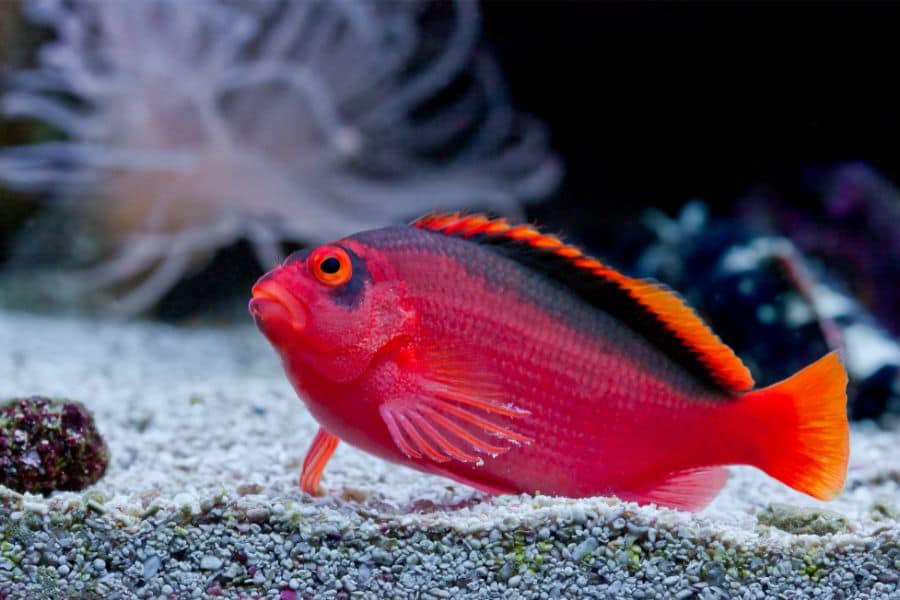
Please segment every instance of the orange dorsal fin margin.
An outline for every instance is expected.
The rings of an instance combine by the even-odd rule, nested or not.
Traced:
[[[678,294],[654,281],[631,278],[593,258],[585,255],[577,247],[567,244],[558,237],[544,233],[530,225],[511,225],[504,219],[493,219],[480,214],[449,213],[428,215],[414,222],[415,227],[491,245],[502,246],[507,255],[531,267],[540,269],[549,276],[569,286],[586,301],[620,319],[711,385],[732,393],[740,393],[752,389],[754,382],[748,369],[728,346],[724,344]]]

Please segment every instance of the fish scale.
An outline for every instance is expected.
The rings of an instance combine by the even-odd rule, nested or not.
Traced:
[[[589,327],[596,324],[596,317],[588,307],[573,304],[563,309],[575,324],[571,327],[562,327],[553,332],[543,330],[528,338],[529,329],[522,329],[522,323],[527,323],[524,315],[514,314],[508,317],[510,334],[490,347],[514,347],[514,341],[522,342],[522,354],[508,359],[512,364],[521,364],[528,359],[529,353],[538,358],[529,360],[533,369],[543,365],[552,371],[555,378],[567,378],[573,373],[582,379],[583,386],[590,390],[580,399],[588,400],[598,395],[605,396],[603,387],[611,381],[604,377],[597,377],[596,373],[604,371],[603,365],[605,357],[598,358],[595,351],[578,331],[600,330],[601,326]],[[435,318],[435,323],[454,323],[453,328],[435,332],[439,335],[466,334],[466,324],[479,322],[478,314],[466,314],[467,299],[449,297],[436,291],[432,311],[436,315],[453,315],[450,319],[443,320]],[[672,397],[661,394],[644,394],[644,397],[669,401]],[[606,336],[615,346],[618,331],[607,332]],[[550,292],[535,285],[530,292],[536,295]],[[622,380],[623,372],[618,370],[617,382]],[[497,331],[495,327],[487,326],[486,332]],[[588,312],[588,316],[578,318],[579,312]],[[477,332],[473,337],[481,337],[485,333]],[[682,381],[681,385],[687,387],[690,383]],[[699,394],[699,390],[691,393]]]
[[[672,409],[673,414],[688,404],[670,390],[680,388],[696,397],[701,391],[686,375],[671,369],[646,379],[640,369],[615,357],[627,355],[640,356],[639,363],[666,363],[641,339],[629,334],[609,318],[572,298],[552,284],[493,253],[489,248],[413,230],[400,252],[392,252],[390,243],[370,238],[361,240],[376,247],[382,243],[388,258],[409,290],[413,302],[421,303],[422,321],[428,324],[430,335],[438,339],[461,339],[467,345],[479,345],[493,350],[483,357],[522,409],[552,411],[521,425],[521,432],[547,441],[537,450],[522,447],[482,468],[483,472],[508,472],[516,456],[522,470],[541,469],[541,460],[549,454],[591,465],[590,478],[580,477],[566,493],[572,495],[585,486],[597,489],[612,479],[609,472],[634,471],[663,461],[650,446],[630,460],[621,457],[611,461],[599,445],[593,448],[579,443],[585,439],[606,438],[621,446],[617,439],[638,437],[628,408],[639,403],[636,395]],[[544,392],[536,397],[522,386],[522,378],[503,365],[517,364],[536,374]],[[434,270],[434,262],[425,258],[430,253],[450,257],[454,262]],[[552,320],[542,315],[546,305],[567,318]],[[585,379],[583,386],[571,381],[571,372]],[[536,481],[533,491],[550,487],[546,481]],[[447,467],[458,477],[463,464]],[[553,425],[553,432],[530,424]],[[445,281],[454,281],[458,284],[449,289]],[[535,319],[547,321],[534,328]],[[673,376],[668,381],[658,375]]]
[[[326,462],[340,439],[392,462],[449,477],[491,493],[537,492],[577,497],[600,494],[694,510],[709,502],[728,477],[723,465],[750,464],[815,497],[829,498],[842,487],[847,458],[846,377],[838,359],[831,354],[780,384],[753,392],[749,370],[674,293],[649,282],[628,278],[552,236],[477,215],[426,216],[415,224],[360,233],[291,258],[256,284],[250,312],[282,357],[288,376],[322,427],[305,462],[301,488],[316,493]]]

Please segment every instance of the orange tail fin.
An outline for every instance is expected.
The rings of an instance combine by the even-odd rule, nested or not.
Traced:
[[[741,401],[743,414],[749,417],[746,425],[760,429],[752,432],[757,448],[755,465],[789,486],[818,499],[832,499],[843,489],[849,457],[849,428],[846,410],[847,375],[836,352],[832,352],[789,378],[766,388],[749,393]]]

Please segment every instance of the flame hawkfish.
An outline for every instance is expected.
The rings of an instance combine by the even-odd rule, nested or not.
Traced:
[[[753,465],[791,487],[817,498],[830,499],[842,489],[848,460],[847,378],[837,354],[829,354],[785,381],[757,391],[749,370],[677,294],[655,282],[631,278],[534,227],[476,215],[449,214],[427,216],[412,224],[363,232],[314,249],[297,252],[255,284],[249,312],[279,353],[290,381],[320,425],[304,463],[299,484],[304,491],[317,494],[323,470],[341,440],[391,462],[454,479],[489,493],[537,493],[575,497],[614,495],[626,500],[696,511],[710,502],[727,480],[727,465]]]

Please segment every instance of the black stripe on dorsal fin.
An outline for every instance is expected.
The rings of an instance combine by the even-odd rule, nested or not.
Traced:
[[[730,348],[722,342],[678,294],[655,281],[631,278],[589,256],[555,236],[543,233],[531,225],[511,225],[504,219],[492,219],[480,214],[467,215],[454,213],[428,215],[414,222],[412,226],[502,248],[505,255],[562,283],[589,304],[607,312],[641,335],[705,383],[715,388],[731,393],[745,392],[754,386],[750,372]]]

